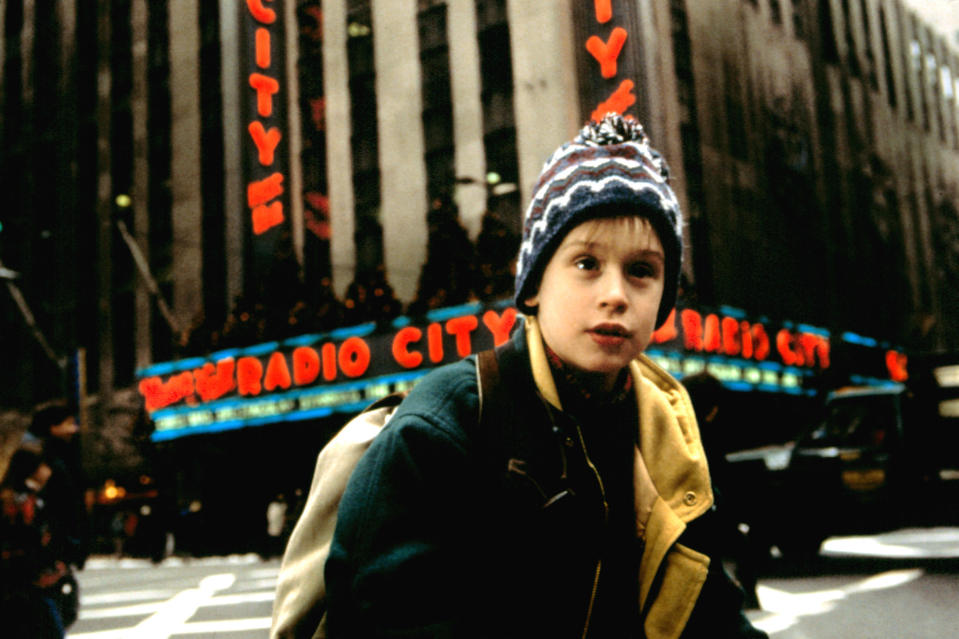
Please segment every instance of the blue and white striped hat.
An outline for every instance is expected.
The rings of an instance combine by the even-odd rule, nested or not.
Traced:
[[[574,139],[564,144],[547,160],[534,188],[532,199],[525,214],[523,234],[517,266],[514,301],[519,309],[527,314],[535,312],[523,302],[535,293],[546,264],[567,232],[586,220],[623,213],[624,207],[649,220],[658,234],[666,255],[664,292],[657,318],[657,327],[664,323],[675,303],[683,250],[681,210],[669,182],[668,166],[661,155],[651,147],[642,125],[632,118],[611,112],[598,121],[587,124]]]

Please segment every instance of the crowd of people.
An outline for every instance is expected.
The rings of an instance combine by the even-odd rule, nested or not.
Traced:
[[[3,620],[4,636],[13,639],[59,639],[65,636],[65,630],[77,619],[79,595],[74,571],[82,569],[87,558],[89,543],[85,480],[81,465],[77,436],[79,430],[74,411],[64,402],[55,402],[36,410],[29,429],[11,457],[0,484],[0,615]]]
[[[278,257],[273,269],[285,272],[269,279],[277,284],[258,296],[239,296],[223,324],[202,314],[178,339],[178,356],[202,355],[218,349],[246,346],[257,343],[370,322],[388,322],[401,315],[421,315],[430,310],[475,301],[494,301],[511,296],[519,237],[507,223],[491,212],[484,215],[480,232],[474,243],[460,222],[456,205],[449,197],[439,197],[433,201],[427,214],[428,232],[426,261],[422,267],[415,299],[405,306],[395,295],[384,266],[358,272],[341,299],[335,293],[331,278],[322,277],[318,286],[304,284],[297,274],[298,266],[292,254]]]

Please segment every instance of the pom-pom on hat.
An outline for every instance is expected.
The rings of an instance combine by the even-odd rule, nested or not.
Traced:
[[[611,112],[597,122],[593,121],[586,125],[575,138],[559,147],[547,161],[535,185],[532,199],[525,213],[523,233],[517,265],[514,302],[525,313],[535,312],[524,303],[536,291],[546,264],[567,232],[586,220],[632,212],[648,219],[658,234],[665,251],[664,291],[657,317],[657,328],[664,323],[675,304],[683,250],[681,211],[675,195],[668,183],[669,176],[667,164],[658,151],[652,148],[641,124],[632,118]]]

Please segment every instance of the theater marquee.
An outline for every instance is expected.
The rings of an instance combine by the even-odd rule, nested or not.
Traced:
[[[355,412],[375,400],[397,390],[408,389],[430,369],[505,342],[518,323],[517,310],[505,303],[493,305],[472,304],[433,311],[420,321],[402,316],[387,326],[368,324],[212,353],[206,357],[157,364],[138,372],[140,394],[155,426],[154,441],[287,421],[297,421]],[[887,345],[848,332],[833,336],[825,329],[787,322],[774,323],[767,318],[750,318],[738,309],[723,307],[715,311],[678,307],[655,335],[646,353],[677,377],[707,369],[733,390],[813,394],[816,377],[829,371],[838,359],[853,383],[879,384],[903,380],[907,374],[905,355]]]

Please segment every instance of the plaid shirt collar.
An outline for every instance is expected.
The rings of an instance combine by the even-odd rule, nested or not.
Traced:
[[[599,393],[593,389],[587,387],[573,369],[564,362],[544,341],[545,352],[554,378],[558,383],[561,395],[573,394],[568,399],[576,406],[588,405],[598,401],[608,405],[613,405],[627,400],[633,387],[633,381],[628,368],[624,368],[619,375],[614,389],[608,393]]]

